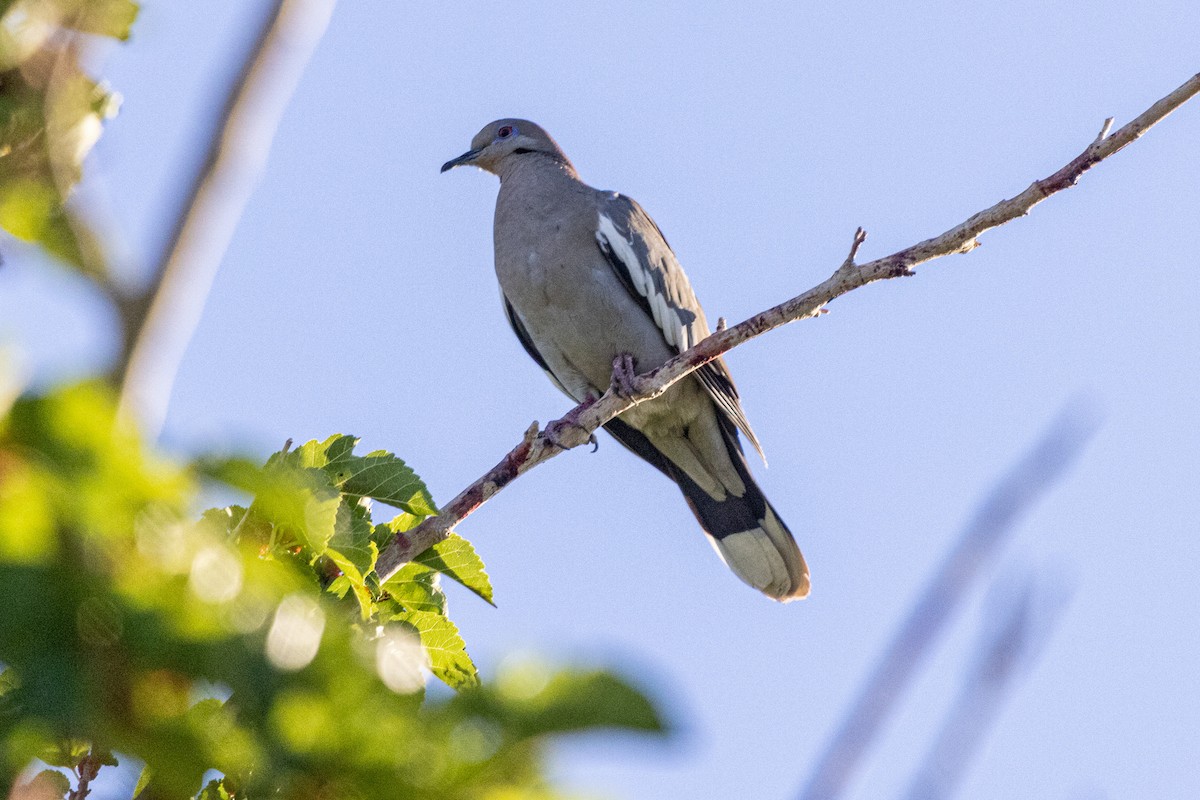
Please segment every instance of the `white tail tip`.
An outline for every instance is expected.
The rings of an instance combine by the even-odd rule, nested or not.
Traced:
[[[719,556],[741,580],[776,600],[785,602],[806,597],[811,590],[808,569],[801,552],[790,534],[768,506],[766,517],[759,528],[727,535],[719,539],[710,537]]]

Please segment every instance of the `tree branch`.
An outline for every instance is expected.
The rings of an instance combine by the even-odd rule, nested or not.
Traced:
[[[1029,576],[996,608],[986,608],[985,628],[977,645],[975,661],[965,676],[958,695],[947,712],[941,727],[909,787],[907,800],[949,800],[954,794],[990,726],[995,722],[1004,702],[1014,689],[1016,681],[1031,669],[1049,639],[1053,627],[1065,609],[1069,594],[1056,587],[1040,586]],[[1013,588],[998,582],[995,591]],[[999,624],[986,625],[991,620],[998,620]]]
[[[830,301],[869,283],[914,274],[912,268],[941,256],[968,252],[978,246],[978,237],[984,232],[1028,213],[1032,208],[1050,196],[1074,185],[1089,168],[1127,146],[1200,91],[1199,73],[1110,136],[1108,120],[1095,140],[1078,156],[1049,177],[1034,182],[1016,197],[1001,201],[939,235],[885,257],[858,266],[854,259],[866,233],[857,230],[849,257],[827,280],[806,292],[737,325],[715,333],[658,368],[632,381],[633,395],[611,388],[596,402],[575,407],[564,419],[576,424],[558,429],[554,444],[534,427],[495,467],[460,493],[435,516],[408,532],[400,534],[381,552],[377,566],[378,576],[384,581],[419,553],[446,537],[450,530],[519,475],[567,449],[585,443],[596,429],[635,405],[660,395],[670,386],[704,364],[748,340],[787,323],[817,315]]]
[[[85,800],[90,794],[90,782],[95,780],[102,765],[100,758],[96,754],[94,746],[89,751],[81,760],[75,769],[78,780],[77,787],[69,792],[66,800]]]
[[[184,354],[201,317],[205,302],[222,259],[247,204],[265,168],[275,132],[302,73],[327,26],[336,0],[274,0],[275,7],[230,94],[210,142],[208,154],[175,226],[150,287],[123,309],[127,331],[117,372],[123,374],[120,408],[123,417],[137,420],[148,437],[154,438],[163,426],[172,386]]]
[[[926,656],[975,581],[1034,503],[1061,478],[1079,455],[1094,430],[1094,422],[1083,415],[1067,411],[1058,418],[1031,451],[1014,466],[992,489],[909,611],[815,765],[799,800],[833,800],[842,792]]]

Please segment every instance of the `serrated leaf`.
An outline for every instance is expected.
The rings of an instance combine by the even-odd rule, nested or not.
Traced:
[[[416,557],[414,561],[434,569],[460,583],[490,604],[495,605],[493,601],[493,589],[483,563],[470,542],[455,533],[450,533],[448,537]]]
[[[262,473],[262,480],[251,508],[251,512],[308,547],[314,557],[321,555],[336,532],[338,511],[342,504],[340,493],[330,484],[328,477],[322,470],[298,468],[281,460],[273,463]]]
[[[439,572],[423,564],[411,562],[406,564],[390,579],[382,587],[399,603],[407,610],[422,611],[446,615],[446,598],[438,583]]]
[[[336,564],[343,574],[330,583],[328,591],[343,599],[347,591],[353,592],[359,605],[362,619],[367,620],[374,614],[375,603],[369,588],[365,585],[353,564],[346,560],[335,550],[327,549],[325,555]]]
[[[372,526],[368,511],[359,504],[350,505],[344,501],[339,512],[335,534],[328,543],[329,549],[337,551],[338,557],[354,567],[357,582],[362,583],[365,576],[373,570],[378,553],[378,549],[372,539]]]
[[[358,439],[342,434],[335,434],[322,441],[310,440],[293,449],[288,453],[276,453],[272,458],[285,458],[297,466],[311,468],[324,468],[329,460],[328,452],[333,448],[336,452],[347,447],[352,448]]]
[[[368,619],[374,612],[374,603],[371,592],[366,583],[366,577],[373,570],[379,550],[372,539],[372,527],[368,510],[359,504],[349,505],[344,499],[339,508],[335,533],[329,542],[324,555],[334,562],[342,574],[329,588],[340,597],[344,595],[346,589],[353,591],[358,600],[363,620]]]
[[[47,769],[40,772],[20,791],[16,792],[13,797],[27,797],[40,799],[50,797],[65,797],[71,790],[70,781],[66,775],[56,770]]]
[[[367,497],[421,516],[436,514],[436,508],[425,484],[402,459],[387,451],[374,451],[364,456],[353,455],[353,449],[358,441],[354,436],[336,435],[322,442],[309,442],[296,450],[304,466],[318,467],[324,470],[341,492],[358,497]]]
[[[407,611],[392,616],[390,622],[410,629],[418,635],[430,661],[430,668],[434,675],[452,688],[459,689],[477,686],[479,682],[477,670],[466,649],[456,626],[446,617],[437,613],[417,611]]]

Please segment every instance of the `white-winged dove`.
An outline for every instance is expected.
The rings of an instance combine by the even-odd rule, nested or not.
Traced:
[[[650,371],[710,334],[704,313],[680,265],[658,227],[636,202],[618,193],[593,189],[581,181],[566,155],[541,127],[523,119],[503,119],[488,124],[472,139],[471,150],[441,166],[443,172],[460,165],[475,165],[500,177],[494,227],[495,265],[507,317],[526,351],[564,392],[578,402],[599,396],[611,383],[614,360],[625,353],[633,357],[639,372]],[[761,455],[761,448],[741,408],[738,394],[724,361],[717,358],[655,399],[638,405],[604,426],[617,440],[676,482],[718,553],[741,580],[782,602],[808,595],[808,568],[791,534],[751,477],[738,437],[739,429]]]

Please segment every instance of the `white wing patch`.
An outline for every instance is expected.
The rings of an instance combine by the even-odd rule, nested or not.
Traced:
[[[679,352],[687,349],[692,342],[686,327],[666,297],[659,291],[651,272],[653,267],[642,262],[633,246],[632,241],[624,237],[618,230],[612,219],[603,213],[599,213],[596,238],[601,247],[610,251],[624,266],[636,291],[647,301],[656,324],[662,332],[667,342]]]

